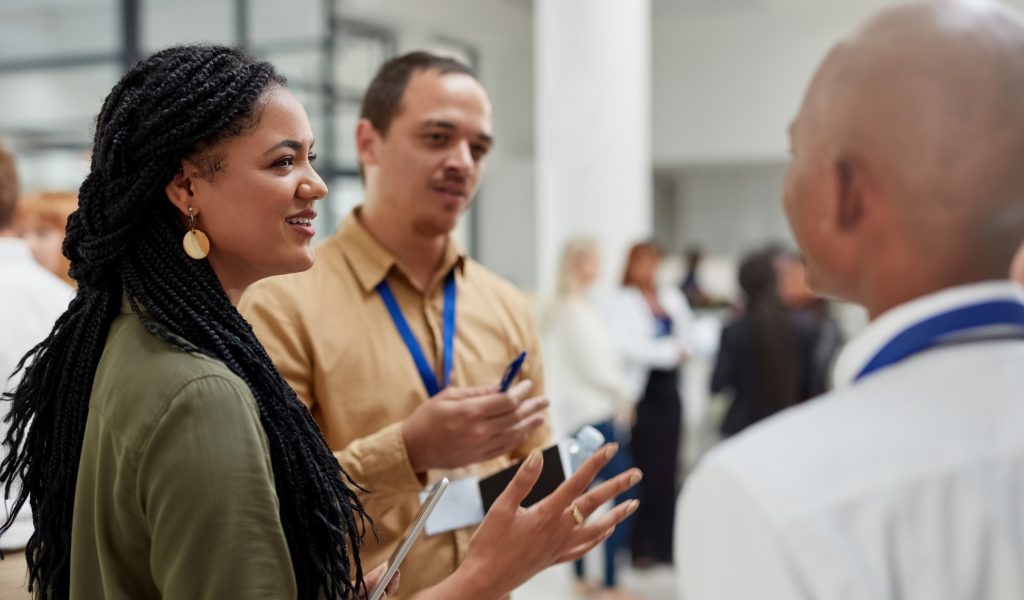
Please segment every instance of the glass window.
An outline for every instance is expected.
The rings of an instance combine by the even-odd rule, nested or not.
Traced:
[[[17,156],[17,162],[22,189],[26,193],[38,191],[77,191],[88,173],[90,164],[90,152],[86,149],[46,148],[36,149],[19,146],[13,149]]]
[[[261,46],[269,43],[299,40],[312,41],[322,39],[328,30],[323,0],[290,0],[286,4],[276,0],[249,0],[249,39],[252,46]]]
[[[38,60],[88,55],[113,55],[120,51],[120,2],[113,0],[79,0],[75,2],[50,2],[35,0],[4,0],[0,5],[0,22],[2,29],[0,36],[0,63],[22,60]]]
[[[234,0],[177,0],[170,2],[163,0],[141,0],[141,43],[144,54],[175,44],[203,42],[236,45],[235,6]]]
[[[362,94],[382,63],[393,55],[393,44],[389,36],[383,32],[360,25],[350,23],[341,25],[338,37],[335,41],[334,74],[339,93],[348,99],[361,98]]]
[[[322,67],[322,51],[311,45],[308,49],[270,50],[266,52],[260,52],[260,55],[273,64],[289,81],[289,87],[293,89],[316,90],[322,89],[323,72]]]
[[[104,99],[120,76],[120,64],[111,64],[25,71],[0,72],[0,89],[9,91],[0,95],[0,134],[10,138],[17,146],[48,147],[87,147],[91,142],[95,118]]]
[[[336,149],[334,164],[344,169],[358,169],[358,161],[355,140],[355,132],[359,117],[361,105],[355,102],[342,102],[337,105],[334,122],[335,128],[334,132]]]

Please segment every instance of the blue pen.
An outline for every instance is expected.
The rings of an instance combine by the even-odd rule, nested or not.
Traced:
[[[526,357],[527,353],[523,351],[508,365],[502,378],[500,384],[500,392],[506,392],[509,388],[519,373]]]

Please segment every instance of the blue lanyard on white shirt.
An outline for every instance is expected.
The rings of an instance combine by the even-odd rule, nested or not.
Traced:
[[[943,344],[1005,337],[1005,335],[984,335],[996,328],[1016,328],[1018,334],[1024,334],[1024,302],[1008,300],[999,300],[969,305],[933,316],[902,331],[881,348],[853,380],[856,381],[871,373],[884,368],[918,353]]]
[[[453,359],[453,351],[455,332],[456,298],[457,294],[454,269],[446,279],[444,296],[443,319],[443,361],[442,365],[443,387],[438,384],[435,374],[405,318],[386,280],[381,282],[376,288],[385,304],[397,329],[409,351],[416,365],[429,397],[434,396],[449,385]]]

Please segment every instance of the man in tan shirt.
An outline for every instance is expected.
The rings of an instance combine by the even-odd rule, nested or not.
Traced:
[[[486,92],[469,69],[458,62],[414,52],[386,62],[368,88],[355,136],[366,188],[365,201],[317,251],[316,265],[307,272],[267,279],[251,287],[239,305],[276,365],[313,414],[346,471],[369,492],[362,498],[380,533],[379,544],[371,534],[362,553],[364,565],[385,562],[419,507],[418,492],[438,477],[487,476],[548,441],[539,340],[524,297],[511,285],[466,256],[449,234],[475,195],[492,142],[491,109]],[[426,537],[417,543],[402,565],[401,598],[409,598],[452,573],[465,554],[473,528]],[[505,394],[496,389],[507,364],[522,351],[528,352],[519,382]]]

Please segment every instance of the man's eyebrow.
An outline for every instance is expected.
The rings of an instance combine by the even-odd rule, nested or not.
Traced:
[[[455,131],[457,128],[455,124],[448,121],[437,119],[425,120],[420,126],[420,129],[426,129],[433,128],[442,129],[448,131]],[[476,136],[478,140],[487,144],[493,144],[494,140],[493,136],[489,134],[481,132]]]
[[[303,143],[299,141],[287,139],[276,144],[267,150],[263,155],[269,154],[281,148],[288,148],[295,151],[300,151],[303,147]],[[315,139],[309,143],[309,149],[311,150],[315,144]]]

